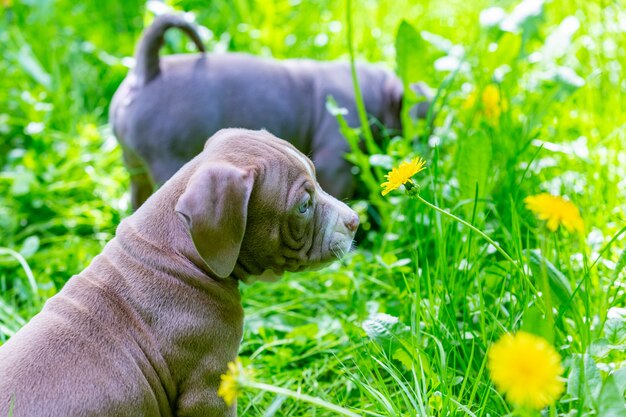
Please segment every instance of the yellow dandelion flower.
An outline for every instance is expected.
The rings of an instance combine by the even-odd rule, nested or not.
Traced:
[[[564,384],[560,378],[563,371],[561,364],[561,357],[547,341],[540,337],[521,331],[514,335],[506,334],[499,341],[492,345],[488,352],[488,362],[491,378],[499,391],[505,393],[507,400],[516,405],[536,409],[541,409],[556,402],[564,390]]]
[[[402,162],[397,168],[393,168],[385,177],[388,181],[381,184],[383,188],[382,193],[383,196],[394,190],[398,189],[402,185],[412,180],[411,177],[425,169],[425,165],[426,161],[418,157],[409,162]]]
[[[218,389],[218,396],[224,399],[225,403],[229,406],[233,405],[239,395],[240,391],[239,383],[238,382],[241,365],[238,359],[234,362],[228,362],[228,370],[226,374],[221,375],[221,382]]]
[[[508,104],[506,100],[501,97],[499,88],[495,84],[490,84],[483,89],[480,98],[480,111],[485,115],[487,119],[493,123],[497,123],[498,120],[502,112],[508,110]],[[474,108],[478,96],[477,91],[473,91],[466,99],[462,106],[465,109],[469,109]]]
[[[506,111],[508,107],[507,101],[501,98],[500,91],[496,85],[490,84],[483,91],[482,95],[482,99],[483,111],[487,118],[492,119],[499,119],[500,115],[502,111]]]
[[[526,197],[524,200],[526,208],[534,212],[540,220],[545,220],[547,228],[554,232],[561,225],[570,232],[577,231],[582,232],[584,228],[584,224],[578,209],[573,203],[558,196],[554,196],[547,193]]]

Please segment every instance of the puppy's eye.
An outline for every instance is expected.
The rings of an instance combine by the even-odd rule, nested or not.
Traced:
[[[311,205],[311,201],[310,198],[308,198],[303,202],[302,202],[298,208],[299,213],[304,214],[308,211]]]

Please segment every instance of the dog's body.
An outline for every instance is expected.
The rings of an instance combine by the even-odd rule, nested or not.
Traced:
[[[123,146],[126,163],[131,172],[132,204],[137,208],[152,191],[201,150],[205,138],[224,127],[239,127],[253,129],[265,129],[289,141],[304,153],[311,156],[317,168],[320,185],[332,195],[341,198],[350,196],[355,188],[349,164],[343,157],[350,148],[341,134],[335,117],[326,110],[326,98],[331,95],[347,111],[346,120],[350,126],[359,126],[350,68],[347,63],[292,59],[279,61],[237,53],[217,54],[175,55],[159,59],[158,53],[165,31],[171,27],[181,28],[190,36],[200,50],[204,49],[193,27],[179,16],[165,15],[157,18],[144,34],[137,48],[136,65],[115,94],[111,107],[110,119],[115,135]],[[391,72],[374,65],[359,64],[357,70],[366,111],[389,128],[401,129],[400,114],[403,92],[402,82]],[[414,110],[422,116],[427,112],[428,106],[427,101]],[[425,86],[419,86],[423,94],[427,94]]]
[[[119,225],[116,236],[83,272],[70,279],[64,288],[47,302],[43,310],[0,349],[0,416],[7,416],[13,402],[13,417],[162,416],[234,416],[237,412],[216,395],[219,382],[228,362],[235,359],[241,338],[243,315],[237,281],[276,278],[283,272],[300,270],[326,263],[348,250],[359,220],[354,212],[321,190],[314,179],[312,163],[290,145],[265,132],[231,129],[222,131],[209,140],[204,151],[185,166],[136,212]]]

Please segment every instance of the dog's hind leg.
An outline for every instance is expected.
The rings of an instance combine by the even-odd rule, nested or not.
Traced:
[[[192,158],[190,157],[176,155],[169,153],[158,156],[158,159],[151,159],[147,158],[146,163],[149,168],[155,189],[159,188],[161,186],[168,180],[187,162]]]
[[[148,168],[144,161],[132,150],[126,147],[123,147],[123,155],[124,161],[130,176],[131,190],[131,204],[134,210],[137,210],[148,198],[155,190],[154,182],[152,179]]]

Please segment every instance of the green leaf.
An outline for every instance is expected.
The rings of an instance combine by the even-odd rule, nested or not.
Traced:
[[[611,347],[608,340],[605,338],[601,338],[593,341],[589,347],[589,354],[594,357],[601,358],[607,355],[611,351]]]
[[[487,196],[489,191],[489,175],[491,171],[492,153],[492,146],[491,139],[482,132],[479,132],[461,141],[458,158],[457,168],[460,190],[460,197],[464,200],[473,200],[477,197],[480,200]],[[469,217],[473,211],[473,204],[465,204],[466,213]],[[478,202],[477,213],[481,213],[485,204]],[[476,195],[476,188],[478,188],[478,194]]]
[[[609,375],[606,379],[599,394],[597,414],[598,417],[626,417],[626,411],[623,393],[619,391],[617,384],[613,376]]]
[[[626,389],[626,367],[622,367],[611,374],[614,379],[618,389],[618,392],[623,393]]]
[[[618,277],[621,272],[626,266],[626,247],[622,252],[619,258],[615,268],[614,275],[614,280],[617,280]]]
[[[602,387],[602,378],[599,370],[595,362],[590,355],[584,354],[584,371],[585,381],[592,400],[593,399],[597,399],[599,394]]]
[[[400,24],[397,32],[395,45],[396,49],[396,54],[397,72],[405,87],[405,91],[408,91],[407,86],[411,83],[425,79],[426,74],[424,70],[425,66],[424,52],[427,48],[427,44],[415,28],[404,19]]]
[[[486,53],[485,58],[484,65],[490,72],[500,66],[510,63],[515,58],[519,56],[522,43],[521,35],[507,32],[499,40],[497,48],[492,52]]]
[[[557,306],[569,303],[573,293],[570,283],[566,276],[560,271],[537,250],[526,250],[525,252],[530,262],[530,266],[533,274],[536,278],[541,277],[544,273],[547,274],[548,282],[553,296],[553,300]]]
[[[385,267],[389,269],[398,268],[407,265],[411,263],[411,259],[408,258],[398,259],[397,256],[391,253],[387,253],[382,256],[377,258]]]
[[[626,343],[626,321],[621,318],[609,318],[604,325],[604,335],[608,340],[610,344],[614,345],[618,345]]]
[[[536,305],[532,305],[523,313],[521,330],[531,333],[544,338],[552,344],[554,341],[554,331],[543,313]]]
[[[418,350],[408,349],[405,345],[394,350],[391,357],[401,363],[403,367],[407,370],[420,369],[423,373],[429,377],[432,385],[434,387],[438,386],[439,382],[439,377],[432,370],[428,356]]]
[[[585,354],[583,355],[576,355],[572,356],[572,364],[568,378],[567,389],[568,394],[575,398],[584,399],[584,403],[589,405],[596,402],[602,388],[602,378],[599,370],[590,355]]]
[[[398,318],[384,313],[375,313],[362,323],[362,327],[366,334],[380,346],[389,356],[398,361],[408,370],[417,368],[430,377],[434,384],[437,378],[436,374],[432,371],[428,355],[420,352],[411,342],[413,334],[410,327],[400,322]]]
[[[384,313],[375,313],[362,323],[362,327],[368,336],[379,344],[384,348],[389,348],[393,352],[395,347],[401,345],[401,341],[405,338],[409,337],[411,332],[409,327],[400,322],[398,318]]]
[[[396,349],[393,353],[392,357],[400,362],[405,368],[409,370],[413,368],[414,359],[406,350],[402,349]]]

